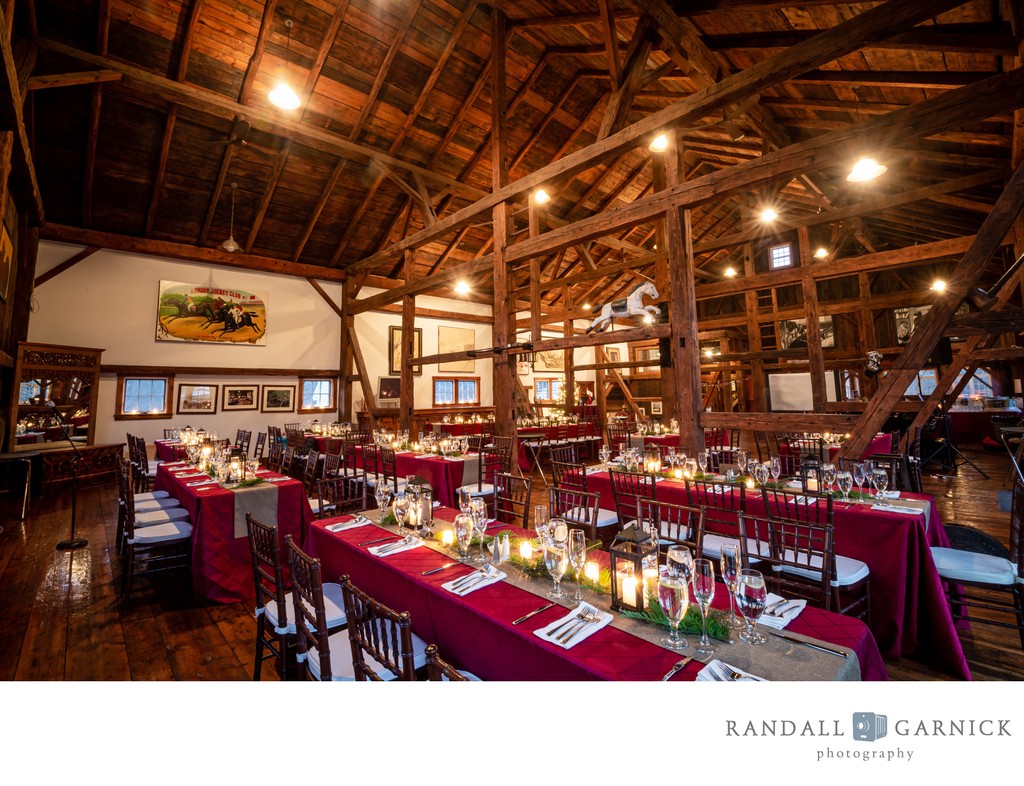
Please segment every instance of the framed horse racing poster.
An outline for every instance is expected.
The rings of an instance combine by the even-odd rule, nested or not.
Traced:
[[[196,342],[265,345],[267,328],[267,295],[238,289],[203,286],[178,282],[160,281],[156,325],[156,341]]]

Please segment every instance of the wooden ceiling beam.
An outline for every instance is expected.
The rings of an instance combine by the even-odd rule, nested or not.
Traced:
[[[864,48],[875,50],[918,51],[933,51],[1002,56],[1015,56],[1017,52],[1016,40],[1011,33],[997,31],[991,23],[932,25],[913,29],[885,39],[869,41]],[[713,51],[761,50],[765,49],[788,48],[822,31],[818,30],[798,30],[800,31],[768,32],[753,31],[722,35],[703,35],[702,42]]]
[[[157,171],[151,187],[150,198],[145,225],[144,234],[149,235],[153,228],[160,196],[165,178],[168,158],[177,116],[177,106],[171,105],[168,111],[165,121],[157,167]]]
[[[246,254],[251,253],[267,211],[269,207],[283,172],[292,144],[291,140],[286,140],[278,154],[276,162],[265,187],[261,201],[253,220],[243,248]]]
[[[302,102],[304,115],[308,107],[310,98],[332,48],[336,42],[337,35],[349,5],[349,0],[339,0],[338,4],[326,29],[324,36],[302,90],[303,101]]]
[[[766,58],[742,72],[724,78],[718,83],[651,115],[619,132],[521,178],[392,246],[355,263],[354,269],[392,263],[408,249],[420,246],[470,222],[479,214],[548,182],[583,171],[599,160],[641,143],[644,138],[662,128],[690,123],[753,95],[860,48],[866,39],[883,33],[892,35],[960,4],[961,0],[922,0],[913,4],[890,0],[772,57]]]
[[[343,272],[316,265],[297,264],[288,260],[240,253],[231,253],[212,248],[72,227],[51,223],[47,223],[40,231],[40,239],[89,246],[93,246],[121,252],[184,260],[219,266],[306,278],[335,281],[345,280]]]
[[[301,256],[302,252],[312,233],[319,218],[326,206],[347,164],[347,159],[342,158],[338,161],[326,183],[297,243],[296,248],[292,255],[292,261],[297,262]]]
[[[82,71],[69,73],[44,75],[31,77],[27,80],[26,87],[27,91],[34,91],[46,89],[92,84],[119,80],[123,77],[119,72],[109,69],[98,69],[100,70]]]
[[[868,85],[879,87],[934,89],[950,89],[964,86],[993,75],[991,72],[961,72],[951,71],[933,72],[911,71],[904,72],[886,71],[812,70],[796,76],[788,80],[795,84],[856,85]]]
[[[33,288],[36,289],[41,285],[69,269],[101,250],[99,246],[89,246],[78,252],[68,259],[36,277],[33,284]]]
[[[266,0],[262,14],[257,38],[244,75],[238,97],[238,103],[244,106],[248,104],[251,97],[252,89],[266,49],[266,42],[277,6],[279,0]]]
[[[617,79],[613,84],[614,88],[597,135],[598,140],[604,139],[624,126],[635,95],[642,85],[647,69],[647,62],[653,43],[653,22],[645,15],[636,26]]]
[[[600,23],[607,55],[609,75],[612,83],[616,85],[621,84],[620,76],[622,71],[619,58],[619,44],[615,26],[615,19],[612,7],[612,0],[598,0]]]
[[[508,25],[512,28],[574,26],[585,24],[603,24],[605,9],[603,8],[597,13],[582,13],[527,17],[516,19],[510,17]],[[611,15],[614,19],[623,21],[636,18],[636,12],[618,10],[610,10]]]
[[[212,223],[225,181],[237,146],[229,144],[225,146],[217,176],[204,219],[197,241],[197,245],[202,245],[206,242],[210,227]],[[230,134],[230,139],[235,136],[240,118],[236,116]]]

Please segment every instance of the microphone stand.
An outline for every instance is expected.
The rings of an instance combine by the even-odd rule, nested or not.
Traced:
[[[79,464],[81,457],[77,445],[71,437],[64,419],[61,415],[54,402],[48,400],[47,404],[51,409],[61,428],[64,437],[72,447],[74,454],[72,461],[72,492],[71,525],[70,539],[59,542],[56,546],[56,550],[75,550],[84,547],[89,543],[85,538],[75,538],[76,526],[77,498],[77,479]]]

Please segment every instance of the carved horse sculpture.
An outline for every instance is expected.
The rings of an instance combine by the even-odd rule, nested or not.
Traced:
[[[613,318],[650,315],[654,319],[660,316],[660,308],[654,304],[643,306],[643,299],[645,295],[655,299],[659,297],[659,293],[653,283],[647,282],[634,289],[626,298],[616,300],[593,309],[592,313],[599,314],[587,329],[587,333],[595,332],[600,333],[613,323]]]

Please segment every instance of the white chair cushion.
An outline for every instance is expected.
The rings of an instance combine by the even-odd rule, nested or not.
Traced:
[[[708,557],[720,559],[723,546],[727,544],[739,544],[738,539],[711,533],[705,533],[702,545],[703,554]],[[756,554],[761,557],[767,558],[770,554],[769,546],[767,542],[756,540],[752,538],[747,538],[747,553],[752,556]]]
[[[178,520],[150,526],[135,531],[135,538],[127,540],[130,545],[149,545],[190,539],[192,531],[192,526],[188,521]]]
[[[948,580],[981,583],[999,586],[1011,586],[1018,581],[1014,564],[1005,558],[956,549],[940,547],[931,547],[931,553],[937,569],[941,577]]]
[[[618,518],[616,512],[605,509],[598,508],[596,526],[599,528],[611,526],[618,524]],[[590,513],[584,508],[574,508],[565,512],[563,517],[572,522],[585,523],[589,523]]]
[[[136,513],[135,520],[136,527],[147,527],[161,524],[173,521],[187,521],[189,517],[188,511],[181,507],[177,507],[156,511]]]
[[[322,584],[325,611],[328,630],[347,624],[342,591],[339,583],[332,582]],[[293,598],[290,592],[285,594],[285,606],[286,618],[283,622],[278,619],[276,602],[271,602],[263,610],[257,610],[257,615],[262,611],[266,614],[267,621],[274,629],[276,633],[284,635],[294,634],[296,630],[292,617],[293,611]]]
[[[494,489],[492,484],[484,483],[478,487],[477,484],[472,484],[459,487],[456,496],[457,498],[459,492],[465,489],[469,491],[471,497],[480,497],[493,495]]]
[[[354,667],[352,661],[352,649],[347,630],[329,636],[330,656],[332,681],[354,681]],[[416,634],[412,634],[412,640],[414,660],[414,667],[418,669],[426,666],[426,644]],[[320,669],[319,654],[315,648],[308,650],[306,663],[314,679],[320,680]],[[396,677],[367,654],[366,659],[368,665],[386,681],[393,681]]]
[[[134,507],[137,514],[141,513],[158,512],[164,510],[176,509],[181,507],[181,503],[177,500],[172,498],[138,502],[137,498],[134,503]]]
[[[868,577],[870,572],[866,564],[858,560],[836,555],[836,579],[831,582],[831,586],[837,587],[851,586]],[[821,560],[820,556],[814,556],[807,569],[798,568],[789,566],[778,566],[781,571],[814,581],[820,580]],[[788,561],[795,561],[795,553],[787,549],[783,558]],[[806,562],[806,554],[799,554],[799,562]]]
[[[134,497],[136,504],[144,502],[165,499],[169,498],[170,496],[169,492],[165,491],[153,491],[151,492],[146,492],[135,494]]]

